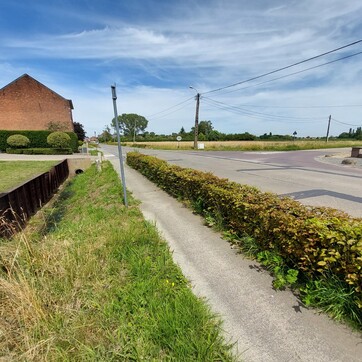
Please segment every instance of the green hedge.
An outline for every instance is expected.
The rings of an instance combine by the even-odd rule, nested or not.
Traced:
[[[0,130],[0,151],[4,151],[8,148],[7,139],[10,135],[20,134],[26,136],[30,141],[29,148],[50,148],[50,146],[47,142],[47,136],[54,131],[16,131]],[[73,132],[65,132],[71,137],[70,147],[73,152],[78,152],[78,140],[77,135]]]
[[[47,155],[66,155],[73,154],[73,152],[71,148],[62,148],[64,149],[56,148],[35,148],[21,149],[17,149],[7,148],[5,153],[12,154],[25,154],[38,155],[42,154]]]
[[[253,187],[230,182],[226,179],[221,179],[209,173],[179,167],[153,157],[134,152],[127,154],[127,163],[172,195],[196,203],[204,210],[213,215],[221,217],[225,226],[240,236],[250,235],[254,238],[262,250],[277,252],[291,268],[297,269],[310,280],[316,280],[333,275],[348,285],[354,288],[356,302],[362,310],[362,219],[353,218],[342,212],[329,208],[311,207],[305,206],[290,198],[280,198],[276,194],[262,192]]]

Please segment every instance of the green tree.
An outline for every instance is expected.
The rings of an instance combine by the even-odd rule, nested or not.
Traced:
[[[110,127],[107,124],[104,129],[101,134],[100,134],[98,138],[100,142],[105,143],[106,143],[112,140],[113,138]]]
[[[212,122],[210,121],[204,121],[206,120],[199,122],[198,129],[198,133],[200,134],[202,133],[207,139],[210,133],[211,133],[213,129]]]
[[[86,133],[84,129],[84,127],[81,123],[77,122],[73,122],[74,130],[78,138],[78,140],[83,141],[84,141]]]
[[[355,134],[355,138],[358,140],[362,140],[362,127],[357,127],[356,130]]]
[[[137,114],[125,114],[125,113],[120,116],[118,116],[119,127],[121,132],[126,136],[133,136],[134,134],[143,133],[147,127],[148,123],[148,120],[144,117]],[[111,125],[116,131],[116,127],[115,118],[113,118],[111,124]]]

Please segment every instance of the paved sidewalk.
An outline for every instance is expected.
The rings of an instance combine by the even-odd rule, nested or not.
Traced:
[[[221,239],[219,234],[203,225],[203,221],[133,169],[126,166],[126,181],[127,187],[141,203],[141,209],[145,217],[155,224],[170,246],[175,262],[179,264],[185,276],[190,280],[197,295],[207,298],[213,310],[221,315],[224,321],[225,336],[236,343],[236,347],[242,361],[264,362],[309,361],[327,362],[336,361],[362,361],[362,342],[361,335],[333,322],[325,316],[306,309],[290,291],[274,291],[271,286],[272,279],[269,274],[260,269],[258,264],[237,254],[226,241]],[[106,155],[119,173],[119,159],[112,155]]]

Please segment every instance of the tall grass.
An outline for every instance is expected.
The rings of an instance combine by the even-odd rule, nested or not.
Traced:
[[[160,239],[155,228],[143,219],[135,201],[130,197],[130,206],[127,210],[122,204],[120,182],[110,164],[106,162],[101,173],[97,173],[94,167],[77,177],[66,187],[53,207],[44,211],[41,216],[32,220],[26,231],[10,241],[0,240],[0,360],[49,361],[112,361],[232,361],[231,345],[226,343],[222,337],[220,321],[203,301],[194,296],[187,281],[173,261],[167,245]]]
[[[295,141],[206,141],[198,142],[204,144],[205,150],[225,150],[248,151],[280,151],[303,150],[323,149],[330,148],[340,148],[351,147],[356,145],[360,145],[362,141],[334,140],[327,142],[320,140],[297,140]],[[177,142],[172,142],[168,141],[166,142],[142,142],[130,143],[132,142],[125,143],[125,145],[134,147],[173,150],[181,149],[182,150],[193,149],[193,142],[189,141]]]

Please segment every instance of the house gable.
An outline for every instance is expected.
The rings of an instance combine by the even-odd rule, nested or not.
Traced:
[[[5,130],[44,130],[48,129],[50,122],[61,124],[65,131],[74,131],[72,112],[73,106],[72,101],[64,98],[27,74],[26,73],[4,87],[0,89],[0,129]]]

